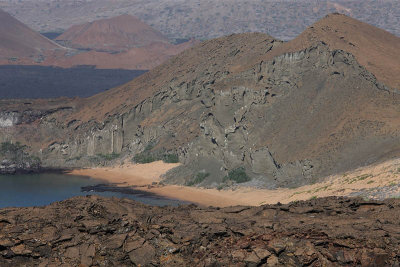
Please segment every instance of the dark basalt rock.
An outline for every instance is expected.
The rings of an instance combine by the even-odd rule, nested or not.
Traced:
[[[47,265],[70,266],[249,266],[398,266],[400,251],[400,200],[386,200],[382,202],[365,201],[361,199],[325,198],[282,205],[268,205],[257,207],[202,208],[192,204],[178,207],[152,207],[126,199],[104,198],[93,196],[75,198],[52,204],[46,207],[0,209],[0,266],[43,266]],[[310,214],[310,209],[319,210]]]
[[[3,160],[1,161],[0,162],[0,175],[3,174],[11,174],[32,173],[36,173],[42,171],[40,163],[36,161],[31,160],[23,161],[17,161]]]

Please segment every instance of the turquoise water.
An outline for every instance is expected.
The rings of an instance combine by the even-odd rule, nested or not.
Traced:
[[[127,194],[116,192],[81,192],[81,187],[95,185],[102,183],[102,181],[86,177],[61,174],[46,173],[44,174],[12,175],[0,175],[0,208],[9,207],[18,207],[41,206],[47,205],[53,202],[64,200],[75,196],[96,195],[110,197],[129,198],[146,204],[160,206],[170,205],[175,206],[183,203],[181,201],[159,197],[153,195],[149,195],[144,192],[138,191],[134,194]]]

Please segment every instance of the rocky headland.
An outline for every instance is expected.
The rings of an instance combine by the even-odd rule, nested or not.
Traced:
[[[41,162],[39,158],[30,155],[25,151],[25,147],[19,143],[14,144],[12,143],[4,142],[0,144],[0,175],[3,174],[29,173],[41,171]]]
[[[353,170],[359,167],[400,157],[399,85],[400,69],[399,60],[400,38],[382,30],[340,14],[331,14],[310,27],[297,38],[289,42],[283,42],[265,34],[255,33],[237,34],[206,41],[174,57],[167,62],[128,83],[88,98],[44,101],[0,101],[0,142],[29,143],[28,153],[40,158],[45,167],[86,167],[115,164],[119,160],[129,159],[140,164],[162,159],[177,161],[183,164],[166,175],[165,183],[211,187],[228,187],[234,184],[272,189],[280,187],[296,187],[318,182],[323,177]]]

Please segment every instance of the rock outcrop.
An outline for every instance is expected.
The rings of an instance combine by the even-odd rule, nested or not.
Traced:
[[[0,144],[0,174],[13,174],[17,173],[38,172],[41,167],[41,163],[39,158],[30,156],[26,151],[26,147],[18,143],[14,144],[8,142],[4,142]]]
[[[86,99],[75,99],[62,105],[70,107],[41,117],[35,122],[2,128],[4,133],[0,134],[0,140],[35,140],[30,146],[38,151],[44,164],[49,166],[84,165],[97,155],[115,154],[132,156],[145,150],[152,143],[152,151],[178,154],[183,166],[173,171],[165,180],[170,183],[186,184],[199,173],[203,173],[205,178],[199,185],[206,186],[219,186],[232,171],[243,168],[251,180],[245,184],[271,188],[297,186],[314,182],[318,177],[344,171],[399,155],[400,134],[399,115],[400,94],[397,89],[383,83],[351,53],[317,40],[306,48],[295,51],[281,49],[290,43],[284,43],[264,34],[238,34],[207,41],[185,52],[127,84]],[[4,114],[11,111],[18,114],[44,108],[34,103],[28,107],[16,104],[0,103],[0,108]],[[333,14],[333,19],[342,20],[343,16]],[[362,32],[362,38],[369,37]]]
[[[366,201],[360,199],[326,198],[286,204],[268,205],[257,207],[202,208],[194,205],[175,207],[151,207],[126,199],[111,199],[92,196],[75,198],[52,204],[46,207],[0,209],[0,266],[43,266],[47,265],[70,266],[249,266],[399,266],[400,228],[398,222],[400,218],[400,201],[396,199],[382,202]]]

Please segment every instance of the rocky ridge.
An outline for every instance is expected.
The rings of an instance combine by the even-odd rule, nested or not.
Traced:
[[[32,123],[18,125],[11,123],[0,136],[0,140],[32,140],[32,151],[40,151],[40,157],[45,164],[52,166],[87,165],[95,155],[134,155],[142,152],[152,143],[151,150],[177,154],[184,165],[168,175],[166,181],[181,184],[189,183],[199,172],[207,177],[199,184],[205,186],[218,186],[232,170],[243,168],[252,180],[247,184],[270,188],[296,186],[314,182],[319,177],[352,169],[362,165],[397,156],[400,142],[398,107],[400,100],[399,90],[383,83],[351,53],[317,40],[304,49],[286,52],[281,48],[294,43],[285,43],[263,34],[237,34],[208,41],[186,51],[128,84],[86,99],[77,99],[63,103],[64,110],[44,116]],[[33,104],[28,107],[3,102],[0,107],[4,114],[13,109],[21,113],[38,109],[42,110],[46,106]],[[325,19],[337,21],[336,25],[345,25],[346,18],[341,15],[332,15]],[[361,36],[366,37],[369,31],[361,31]],[[347,36],[357,35],[356,30]]]
[[[258,207],[241,206],[224,208],[202,208],[194,205],[175,207],[151,207],[125,199],[111,199],[92,196],[80,197],[52,204],[46,207],[18,208],[9,208],[0,210],[0,262],[2,266],[30,265],[45,266],[149,266],[333,266],[399,266],[400,228],[399,224],[400,204],[399,200],[387,200],[383,202],[367,201],[359,199],[327,198],[291,203],[286,205],[266,205]]]

